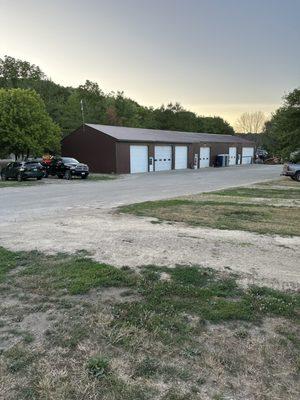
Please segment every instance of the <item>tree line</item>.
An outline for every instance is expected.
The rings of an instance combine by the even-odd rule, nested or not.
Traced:
[[[233,128],[220,117],[203,117],[185,109],[178,103],[172,103],[156,108],[142,106],[135,101],[125,96],[123,92],[116,92],[104,93],[97,83],[89,80],[76,88],[59,85],[47,77],[40,67],[25,61],[6,56],[0,60],[0,100],[2,105],[7,104],[14,105],[9,111],[9,115],[5,115],[10,107],[2,107],[0,113],[0,144],[3,151],[17,153],[21,155],[31,153],[40,153],[41,146],[58,151],[59,145],[59,138],[57,134],[57,128],[59,128],[63,137],[77,128],[82,124],[81,101],[84,107],[85,121],[89,123],[114,125],[168,130],[230,134],[234,134]],[[45,111],[53,121],[53,125],[49,124],[47,133],[45,123],[38,128],[44,130],[45,140],[33,129],[33,125],[27,117],[30,111],[26,114],[25,108],[32,106],[35,101],[36,110]],[[16,120],[19,124],[22,119],[22,126],[16,126]],[[29,141],[29,132],[35,132],[32,136]],[[53,140],[49,141],[50,135],[54,136]]]
[[[62,86],[49,79],[40,67],[25,61],[6,56],[0,60],[0,153],[11,153],[22,155],[29,153],[40,154],[42,148],[59,152],[60,139],[77,128],[82,124],[81,103],[83,104],[86,122],[91,123],[191,132],[202,132],[224,134],[235,134],[234,130],[230,124],[220,117],[204,117],[185,109],[178,103],[170,103],[157,108],[142,106],[135,101],[125,96],[123,92],[116,92],[104,93],[98,83],[88,80],[83,84],[75,88]],[[286,157],[289,151],[300,147],[299,140],[299,122],[300,102],[299,88],[286,97],[283,107],[276,111],[269,122],[264,126],[260,141],[270,152]],[[255,122],[250,114],[245,120],[240,119],[240,124],[244,123],[246,133],[256,122],[255,129],[258,130],[258,121],[262,127],[261,113],[256,114]],[[253,124],[247,128],[247,121]]]

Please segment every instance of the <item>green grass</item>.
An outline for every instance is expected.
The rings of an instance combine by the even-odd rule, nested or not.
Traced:
[[[5,280],[8,273],[10,271],[20,265],[24,264],[24,255],[21,253],[16,253],[12,252],[0,247],[0,283],[1,283]]]
[[[27,294],[34,293],[49,295],[56,293],[75,295],[86,293],[92,288],[111,287],[119,287],[130,288],[142,297],[142,301],[125,302],[117,305],[114,312],[114,323],[124,323],[158,332],[167,338],[170,332],[186,335],[191,330],[184,315],[189,314],[198,316],[202,320],[217,322],[228,320],[242,320],[257,321],[264,315],[272,316],[276,315],[291,318],[297,317],[296,309],[299,305],[299,295],[282,292],[267,288],[253,287],[246,289],[240,288],[236,281],[236,275],[228,273],[224,277],[214,270],[195,266],[177,266],[171,269],[154,266],[144,267],[139,274],[133,272],[129,269],[120,269],[104,264],[98,263],[88,258],[61,255],[55,256],[46,256],[37,252],[25,253],[16,253],[0,248],[1,270],[7,271],[19,264],[24,267],[12,279],[18,279],[18,286],[26,289]],[[162,272],[169,274],[170,280],[164,281],[159,278]],[[77,337],[83,335],[79,328]],[[76,332],[76,326],[72,329]]]
[[[62,255],[46,257],[34,252],[31,255],[30,266],[22,271],[21,273],[27,284],[37,291],[51,294],[57,291],[64,291],[70,294],[82,294],[87,293],[90,289],[98,287],[114,287],[131,286],[134,282],[134,277],[129,273],[106,264],[100,264],[88,258],[80,257],[70,257]]]
[[[42,181],[31,180],[27,180],[20,182],[12,180],[5,181],[1,180],[0,181],[0,188],[13,187],[24,187],[40,185],[46,183]]]
[[[5,353],[7,361],[7,367],[11,373],[18,373],[24,371],[22,370],[26,370],[35,359],[36,357],[37,356],[30,351],[19,345],[16,345],[9,350]]]
[[[299,208],[295,207],[278,207],[269,205],[244,203],[237,203],[232,200],[223,202],[208,200],[201,200],[177,199],[139,203],[127,206],[123,206],[119,208],[120,212],[134,214],[138,216],[144,216],[157,218],[160,221],[183,222],[193,226],[211,227],[217,229],[242,230],[265,234],[294,235],[300,235],[300,215]]]
[[[282,180],[270,183],[267,187],[241,187],[229,189],[203,194],[189,198],[175,199],[139,203],[120,207],[119,211],[125,213],[156,218],[157,219],[151,222],[160,223],[164,221],[173,222],[182,222],[192,226],[208,227],[218,229],[241,230],[265,234],[275,234],[287,236],[300,235],[300,214],[299,209],[296,204],[292,205],[289,203],[284,207],[284,200],[300,200],[300,186],[295,186],[284,189],[275,188]],[[259,203],[254,202],[255,197],[267,201]],[[283,205],[278,203],[278,200],[282,200]],[[275,201],[273,206],[272,199]]]
[[[98,357],[93,357],[89,359],[87,365],[88,373],[92,376],[99,379],[104,377],[108,375],[110,371],[109,365],[109,361],[107,358],[100,356],[96,356]]]
[[[285,355],[289,367],[296,365],[299,349],[298,331],[300,300],[300,294],[296,292],[286,292],[263,287],[240,287],[237,282],[239,276],[228,271],[219,272],[208,268],[180,265],[170,268],[153,265],[141,268],[135,272],[128,268],[118,269],[78,255],[67,255],[47,256],[37,252],[22,252],[16,253],[0,248],[0,264],[4,273],[4,284],[12,297],[24,292],[17,305],[3,309],[1,333],[13,319],[14,325],[11,331],[21,342],[0,354],[0,367],[4,375],[0,384],[14,382],[14,398],[60,398],[69,399],[85,397],[109,400],[191,399],[206,384],[210,385],[210,375],[215,379],[220,375],[224,379],[223,368],[229,383],[233,374],[243,374],[248,361],[248,350],[257,351],[251,344],[255,339],[260,349],[257,353],[258,357],[273,357],[271,361],[260,358],[257,365],[266,364],[267,373],[278,365],[278,357]],[[47,324],[41,340],[32,341],[36,331],[28,332],[17,328],[19,312],[22,316],[37,313],[47,313]],[[278,341],[274,344],[259,333],[266,317],[279,320],[282,327],[275,335],[271,330],[269,337]],[[108,292],[111,288],[122,288],[129,296],[118,296],[115,289],[110,293],[117,296],[111,301],[103,298],[101,290],[104,286]],[[240,360],[234,345],[243,346],[247,350]],[[13,274],[9,274],[10,269],[21,266]],[[161,384],[167,384],[167,389],[160,390]],[[88,293],[91,288],[98,288],[97,292]],[[222,394],[224,387],[215,388]],[[181,391],[182,385],[187,390]]]
[[[87,179],[87,181],[99,181],[112,180],[117,179],[118,176],[114,175],[106,175],[94,174],[90,174]]]
[[[203,323],[207,321],[217,323],[225,321],[239,320],[257,322],[264,316],[280,316],[295,319],[297,315],[300,296],[296,294],[283,293],[279,291],[254,286],[247,289],[238,288],[234,275],[230,274],[225,278],[221,278],[217,272],[207,269],[196,267],[177,266],[174,270],[155,267],[147,267],[143,276],[143,280],[139,285],[138,289],[144,300],[127,304],[121,304],[115,308],[115,318],[113,324],[120,324],[130,325],[140,329],[145,329],[149,332],[156,335],[165,342],[171,342],[175,340],[181,342],[202,329]],[[171,281],[162,281],[158,279],[159,274],[166,271],[170,274]],[[196,325],[189,324],[187,315],[195,316],[199,319]]]
[[[293,199],[300,200],[300,184],[298,188],[281,189],[271,188],[247,188],[245,187],[229,189],[213,192],[214,195],[223,196],[249,197],[259,198],[276,199]]]

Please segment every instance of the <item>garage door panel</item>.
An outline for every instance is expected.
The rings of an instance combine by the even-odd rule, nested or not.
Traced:
[[[242,164],[251,164],[254,156],[254,148],[252,147],[243,147],[242,152]]]
[[[205,168],[210,166],[210,148],[208,147],[200,147],[199,158],[199,168]]]
[[[137,145],[131,145],[130,148],[130,171],[131,173],[135,173],[148,172],[148,148],[147,146]]]
[[[188,150],[187,146],[175,146],[175,169],[185,169],[187,168],[188,158]]]
[[[155,171],[160,171],[171,170],[172,168],[172,147],[170,146],[155,146],[155,160],[154,158]]]
[[[229,147],[229,165],[236,165],[237,149],[236,147]]]

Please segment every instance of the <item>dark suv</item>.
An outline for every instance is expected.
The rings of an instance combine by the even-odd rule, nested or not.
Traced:
[[[42,179],[44,175],[44,171],[43,167],[39,162],[35,161],[25,161],[21,162],[12,162],[7,165],[1,171],[1,179],[4,180],[12,179],[16,179],[20,181],[30,178],[34,178],[38,180]]]
[[[85,164],[79,163],[76,159],[67,157],[57,157],[52,159],[51,163],[46,167],[46,172],[45,176],[51,175],[55,176],[55,174],[59,178],[71,179],[75,176],[80,177],[83,179],[87,178],[89,174],[89,167]]]

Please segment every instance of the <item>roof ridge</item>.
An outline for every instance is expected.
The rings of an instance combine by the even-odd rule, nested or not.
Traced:
[[[226,134],[218,133],[203,132],[185,131],[178,131],[162,129],[150,128],[136,127],[120,126],[116,125],[98,124],[91,124],[85,123],[85,125],[92,127],[98,126],[100,127],[104,127],[126,129],[132,129],[150,131],[164,132],[168,132],[182,134],[201,134],[214,135],[219,136],[219,135],[231,137],[239,137],[239,135]]]

